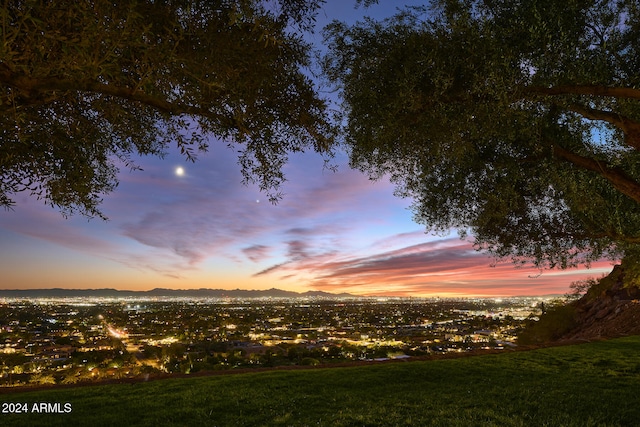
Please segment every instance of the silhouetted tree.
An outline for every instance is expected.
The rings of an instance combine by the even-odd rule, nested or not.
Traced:
[[[326,37],[330,50],[324,65],[330,79],[339,87],[344,105],[344,138],[351,150],[351,164],[375,178],[388,174],[396,185],[397,195],[414,198],[415,219],[437,233],[457,228],[463,236],[473,235],[476,248],[519,262],[532,261],[539,267],[566,267],[587,263],[603,256],[634,258],[640,238],[640,5],[635,0],[587,1],[561,0],[435,0],[429,7],[408,9],[379,23],[370,19],[352,26],[336,22],[327,27]]]
[[[309,64],[309,48],[300,34],[311,28],[320,0],[234,0],[114,1],[100,0],[63,3],[34,0],[4,1],[0,14],[0,206],[12,207],[16,193],[27,192],[60,209],[64,215],[78,212],[90,216],[102,216],[98,208],[102,195],[116,188],[118,167],[136,168],[131,155],[162,155],[174,143],[189,160],[200,150],[207,150],[209,135],[221,139],[239,150],[239,162],[246,182],[255,182],[275,200],[279,197],[277,189],[284,179],[281,169],[289,153],[309,149],[329,154],[330,144],[325,102],[319,98],[305,69]]]

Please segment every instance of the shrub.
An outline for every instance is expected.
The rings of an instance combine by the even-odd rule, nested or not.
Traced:
[[[577,325],[576,310],[574,306],[570,304],[559,304],[547,309],[545,314],[541,316],[539,321],[530,323],[519,335],[517,341],[521,345],[532,345],[550,342],[558,339],[572,329]]]

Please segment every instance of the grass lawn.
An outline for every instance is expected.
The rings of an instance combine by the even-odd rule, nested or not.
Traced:
[[[365,366],[289,371],[274,371],[221,376],[171,379],[142,383],[93,386],[54,390],[1,394],[2,409],[7,409],[9,403],[26,403],[29,414],[0,414],[0,426],[64,425],[69,426],[381,426],[624,426],[640,425],[640,336],[607,341],[554,348],[443,360],[376,364]],[[33,403],[51,403],[70,404],[71,413],[32,413]]]

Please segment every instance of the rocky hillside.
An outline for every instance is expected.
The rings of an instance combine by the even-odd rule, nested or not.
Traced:
[[[621,266],[616,266],[610,275],[601,280],[599,284],[593,287],[580,299],[572,303],[574,310],[575,322],[571,328],[560,336],[558,341],[590,340],[616,337],[628,335],[640,335],[640,287],[625,285],[625,272]]]
[[[597,281],[590,287],[585,295],[580,299],[565,305],[556,305],[546,311],[537,322],[533,322],[518,335],[518,344],[525,346],[533,346],[605,339],[631,335],[640,335],[640,286],[631,280],[632,274],[625,274],[625,269],[618,264],[608,276]]]

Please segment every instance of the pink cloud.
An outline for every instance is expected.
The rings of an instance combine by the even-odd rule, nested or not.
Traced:
[[[540,275],[538,270],[519,268],[508,262],[496,262],[485,254],[475,251],[471,243],[455,239],[445,239],[357,257],[342,253],[325,253],[303,259],[291,259],[287,262],[271,267],[259,273],[263,275],[277,272],[285,277],[306,278],[308,288],[335,292],[353,292],[361,294],[426,295],[442,294],[463,295],[514,295],[564,293],[572,281],[589,276],[597,276],[611,269],[611,263],[605,261],[594,265],[592,270],[568,271],[559,274],[553,270]]]

